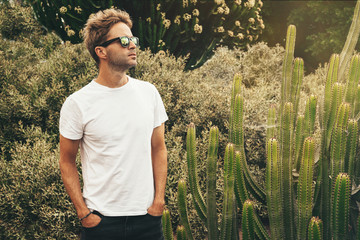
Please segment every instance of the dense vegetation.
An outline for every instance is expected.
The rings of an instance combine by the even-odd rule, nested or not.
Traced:
[[[59,110],[66,97],[83,86],[96,77],[97,69],[83,45],[64,42],[54,33],[46,31],[34,18],[32,9],[25,5],[5,5],[0,2],[0,144],[0,239],[75,239],[78,235],[80,226],[70,200],[65,192],[58,167],[58,126]],[[245,149],[250,168],[260,184],[264,184],[264,168],[266,164],[265,149],[266,116],[269,106],[278,102],[280,97],[281,68],[284,50],[281,46],[269,47],[264,43],[258,43],[245,50],[236,48],[231,50],[223,46],[216,50],[213,57],[201,67],[192,71],[184,71],[186,64],[186,58],[176,58],[168,52],[160,51],[154,54],[147,50],[138,52],[139,65],[128,73],[132,76],[153,83],[158,89],[163,99],[170,119],[166,124],[166,142],[169,153],[168,181],[166,191],[166,200],[175,227],[179,221],[176,200],[177,185],[179,180],[187,175],[185,143],[187,125],[192,122],[196,125],[199,155],[199,159],[205,159],[207,148],[207,137],[211,126],[216,125],[220,133],[219,156],[224,156],[225,147],[228,140],[231,81],[236,73],[243,75],[245,106]],[[322,87],[326,73],[325,68],[318,68],[315,73],[305,77],[301,94],[302,99],[313,93],[324,92]],[[195,209],[190,207],[189,218],[198,238],[203,238],[205,230],[202,223],[196,216]],[[200,188],[205,192],[205,162],[199,162]],[[221,203],[223,182],[217,184],[217,198]],[[257,207],[262,218],[267,218],[267,211],[260,203]],[[218,176],[222,176],[223,157],[218,161],[219,169]],[[189,195],[188,196],[188,206],[193,206]]]

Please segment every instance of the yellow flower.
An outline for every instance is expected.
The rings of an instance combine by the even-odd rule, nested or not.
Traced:
[[[82,10],[80,6],[76,7],[74,9],[79,15],[82,11]]]
[[[234,35],[233,31],[228,30],[228,35],[231,37],[235,36]]]
[[[220,33],[225,31],[223,27],[221,26],[217,28],[217,31],[220,32]]]
[[[253,42],[253,37],[250,35],[248,35],[247,37],[251,43],[252,40]]]
[[[166,16],[165,12],[161,12],[160,15],[161,13],[161,17],[164,21],[165,19],[165,14]]]
[[[160,11],[161,7],[161,6],[160,2],[157,6],[156,10],[159,11]]]
[[[190,21],[191,17],[191,15],[187,13],[186,12],[183,16],[184,20],[186,21]]]
[[[181,20],[181,16],[179,15],[177,16],[176,17],[174,21],[174,23],[180,25]]]
[[[220,5],[224,3],[224,0],[214,0],[214,2],[218,5]]]
[[[197,0],[191,0],[189,1],[195,5],[197,2]]]
[[[198,24],[195,24],[194,27],[194,32],[198,34],[202,33],[202,26]]]
[[[171,25],[171,21],[169,19],[165,19],[163,22],[165,28],[168,29],[169,29],[170,25]]]
[[[63,14],[67,12],[67,8],[64,6],[63,5],[60,9],[60,13]]]
[[[192,13],[194,16],[199,16],[199,10],[198,9],[194,9]]]
[[[225,15],[228,15],[230,13],[230,9],[226,6],[224,10],[225,12],[224,11]]]
[[[217,11],[219,14],[223,14],[225,11],[222,7],[218,7]]]
[[[253,8],[255,5],[255,0],[247,0],[249,1],[245,3],[245,6],[249,8]]]
[[[75,35],[75,31],[73,30],[69,30],[68,32],[67,30],[67,35],[70,37],[74,35]]]
[[[240,21],[236,20],[238,21],[235,21],[235,25],[238,27],[242,26],[241,25]]]
[[[158,52],[160,58],[161,57],[165,57],[166,55],[165,51],[161,50]]]
[[[258,0],[258,3],[260,8],[263,7],[263,2],[260,0]]]
[[[188,0],[183,0],[183,8],[184,8],[188,7],[189,3],[188,4]]]
[[[235,4],[239,5],[243,2],[241,0],[235,0]]]
[[[240,40],[244,39],[244,35],[242,33],[238,33],[237,36]]]
[[[252,24],[256,23],[255,22],[255,19],[253,18],[249,18],[248,21]]]
[[[145,20],[150,23],[151,23],[151,18],[149,17]]]
[[[264,24],[260,24],[260,28],[263,29],[265,29],[265,25]]]

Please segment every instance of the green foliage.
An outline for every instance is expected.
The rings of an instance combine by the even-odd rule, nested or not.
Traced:
[[[262,5],[261,0],[240,1],[220,0],[213,1],[181,0],[149,0],[101,1],[97,0],[72,2],[66,3],[61,1],[38,0],[29,2],[32,6],[39,20],[47,29],[54,30],[64,41],[69,40],[73,43],[80,43],[83,25],[92,13],[112,7],[127,10],[134,21],[133,33],[139,37],[142,49],[150,48],[153,53],[163,50],[168,50],[177,57],[190,55],[186,65],[187,69],[200,66],[213,55],[213,51],[218,45],[243,48],[254,42],[265,27],[260,13]]]
[[[289,15],[288,22],[297,26],[297,28],[301,30],[300,42],[302,42],[305,47],[305,51],[319,62],[326,62],[332,53],[340,53],[344,45],[345,40],[350,27],[356,1],[308,1],[303,4],[293,9]],[[360,46],[358,42],[355,49],[359,50]]]
[[[0,156],[0,177],[1,181],[0,188],[0,239],[75,239],[80,229],[80,225],[72,205],[63,186],[58,165],[59,151],[53,149],[49,135],[41,131],[39,127],[35,128],[23,128],[21,131],[28,140],[24,143],[15,143],[11,151],[11,161],[7,161],[3,155]]]

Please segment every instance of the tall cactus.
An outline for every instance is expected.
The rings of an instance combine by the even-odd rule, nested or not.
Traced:
[[[313,168],[315,156],[315,143],[313,139],[309,137],[305,140],[304,144],[302,157],[301,166],[299,177],[299,181],[297,189],[298,191],[297,198],[298,196],[297,232],[298,239],[306,239],[307,233],[307,227],[310,219],[312,215],[313,197],[313,183],[312,185],[313,179]]]
[[[336,178],[335,181],[331,201],[332,199],[331,221],[331,225],[332,235],[334,240],[342,240],[347,238],[348,227],[349,221],[349,206],[351,187],[351,183],[349,175],[343,173],[339,173]]]
[[[192,240],[193,238],[190,225],[188,218],[186,200],[187,193],[186,188],[186,183],[183,179],[178,182],[178,199],[177,204],[178,202],[178,207],[180,219],[187,237],[187,239]]]
[[[308,229],[308,240],[322,240],[323,238],[323,225],[321,220],[317,217],[312,217],[309,224]]]
[[[171,221],[170,214],[169,210],[165,209],[163,212],[162,219],[163,231],[165,240],[173,240],[173,233]]]

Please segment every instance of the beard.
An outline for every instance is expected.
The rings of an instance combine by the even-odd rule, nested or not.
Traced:
[[[108,55],[109,62],[108,60],[108,62],[111,69],[115,71],[125,71],[131,68],[132,67],[136,66],[136,61],[135,59],[135,63],[130,62],[128,56],[122,56],[119,54],[114,53],[110,52]]]

